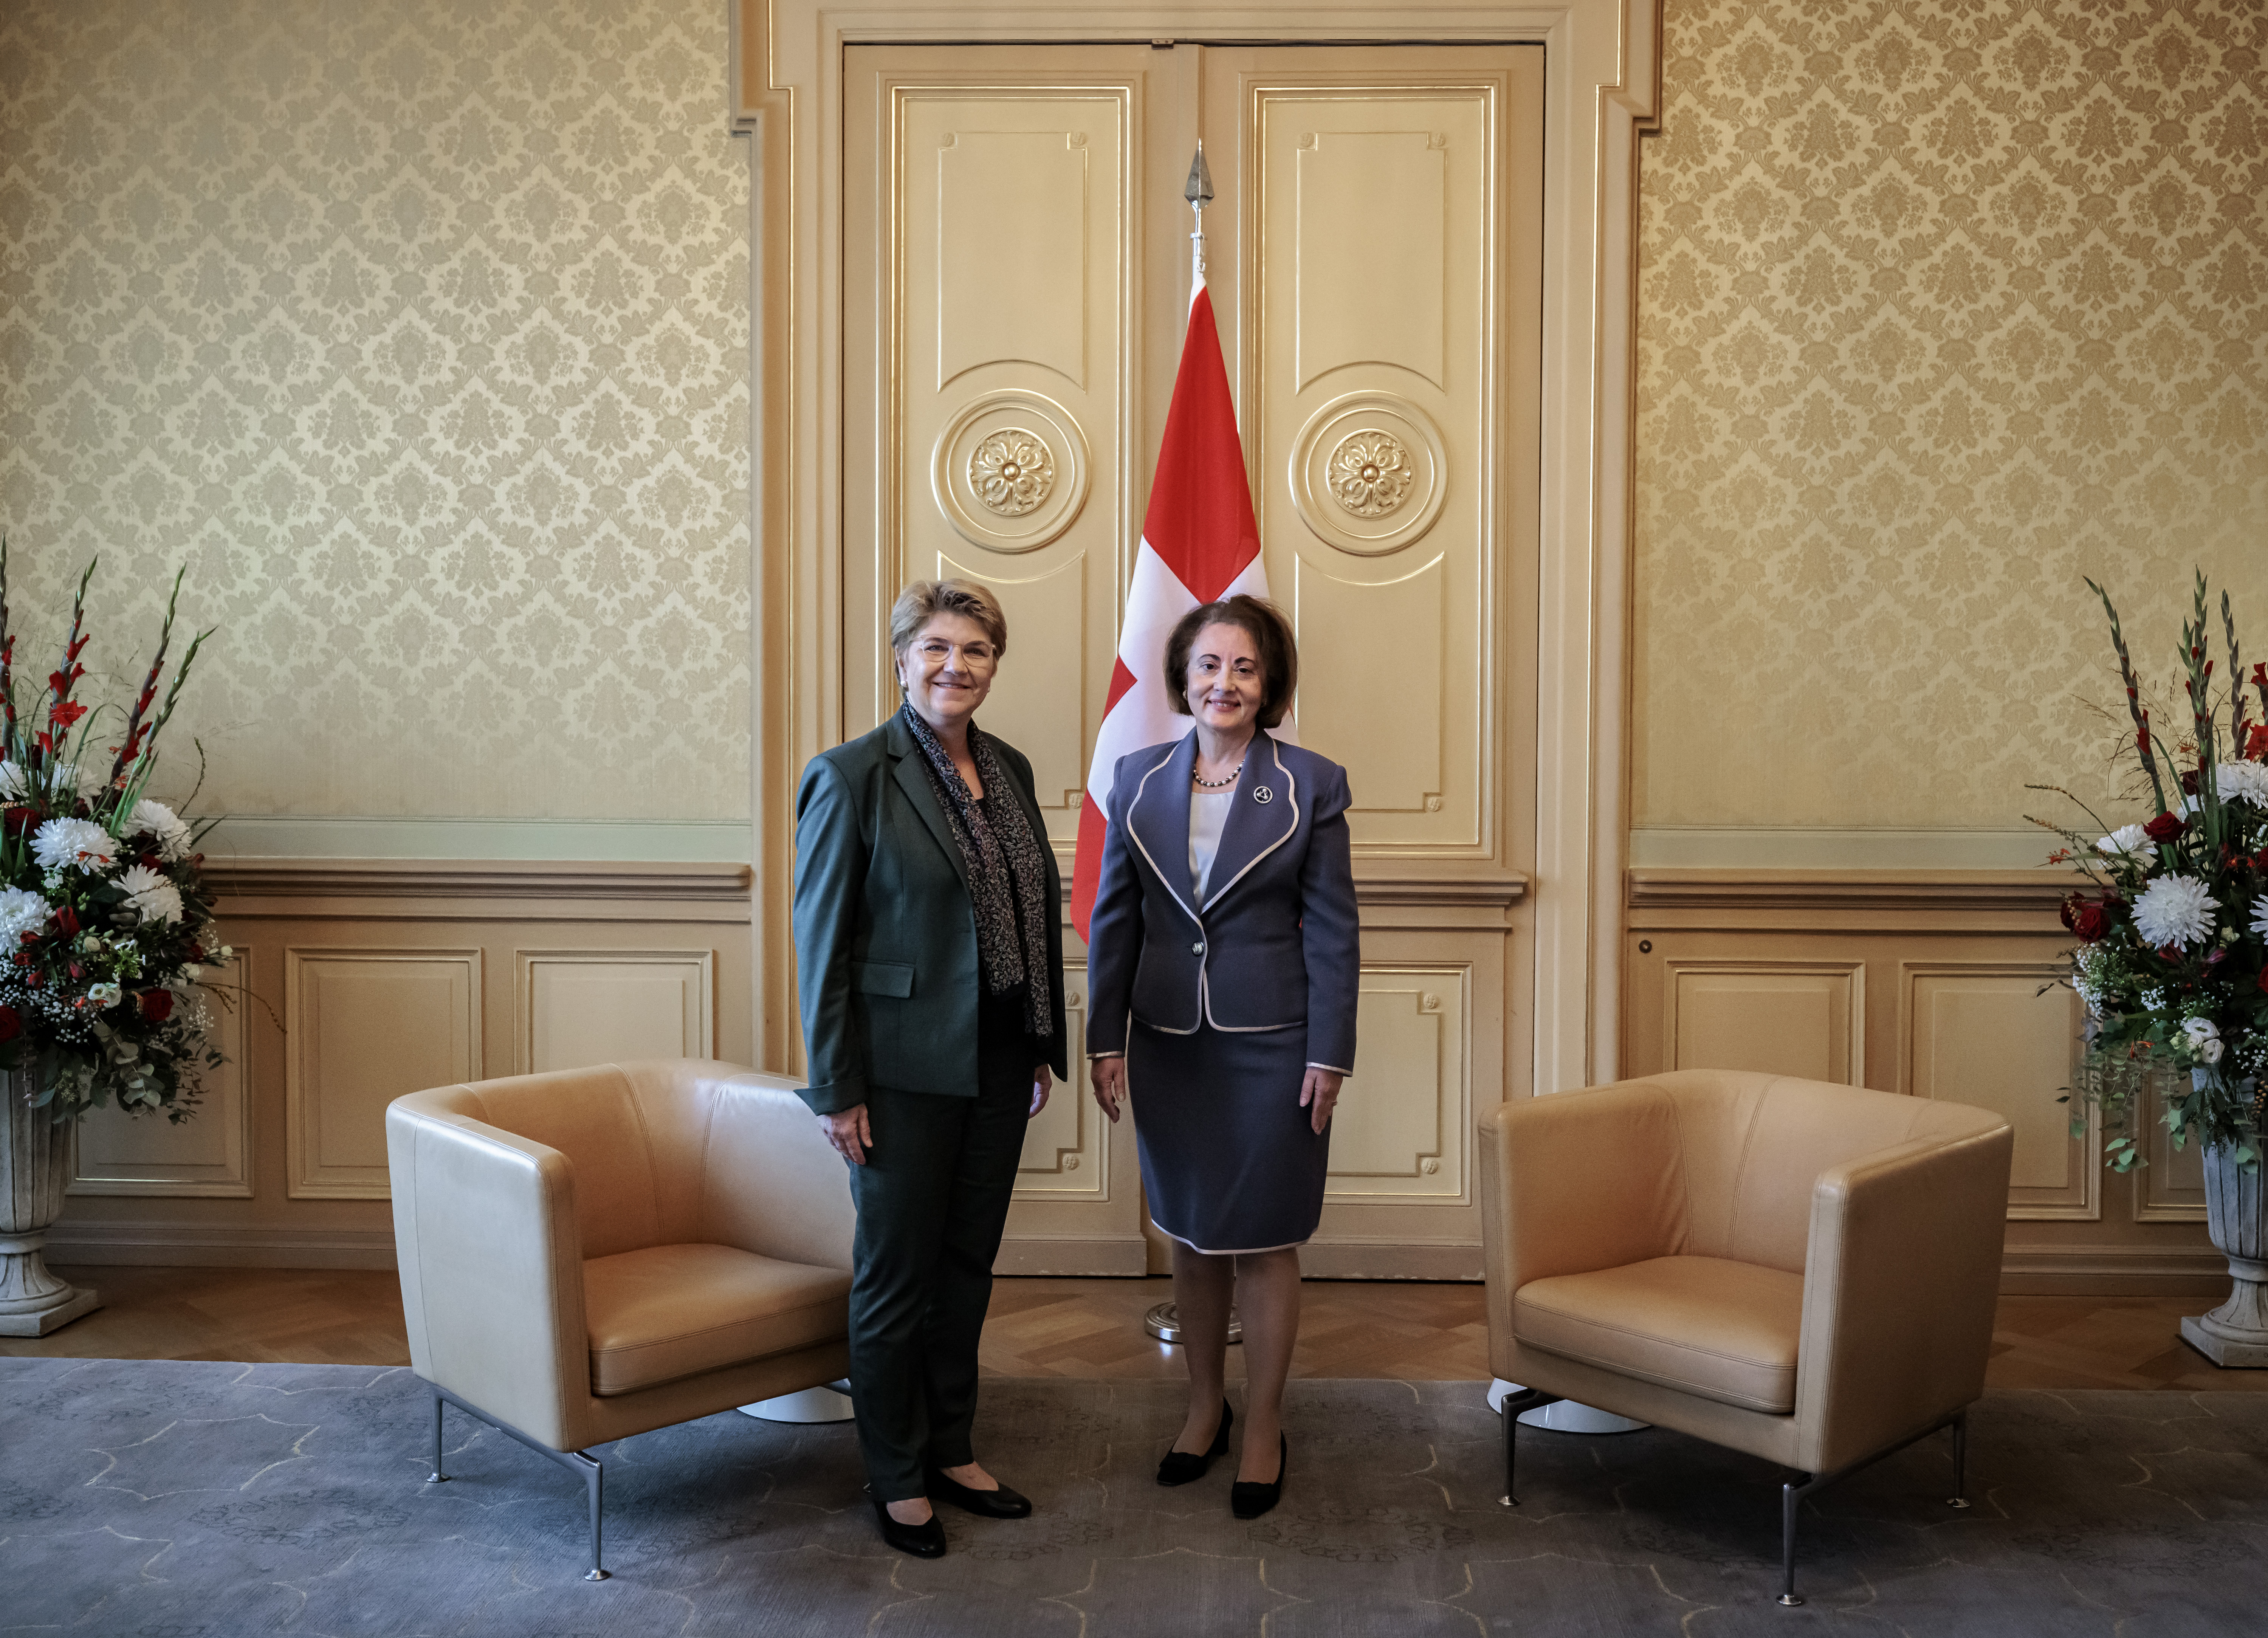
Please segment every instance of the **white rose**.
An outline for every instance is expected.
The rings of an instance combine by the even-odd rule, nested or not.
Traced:
[[[2099,839],[2095,845],[2098,851],[2111,857],[2148,858],[2155,850],[2140,824],[2128,824]]]
[[[2220,1062],[2226,1049],[2216,1025],[2210,1020],[2191,1017],[2180,1026],[2187,1049],[2205,1064],[2211,1065]]]

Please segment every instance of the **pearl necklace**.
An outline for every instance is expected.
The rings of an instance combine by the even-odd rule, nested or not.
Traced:
[[[1224,778],[1217,780],[1208,780],[1192,773],[1193,785],[1207,790],[1224,788],[1234,783],[1241,774],[1241,766]]]

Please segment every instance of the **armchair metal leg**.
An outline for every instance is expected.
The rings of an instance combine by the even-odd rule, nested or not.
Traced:
[[[1801,1482],[1786,1482],[1782,1487],[1783,1526],[1782,1591],[1776,1602],[1784,1606],[1799,1607],[1806,1601],[1794,1591],[1796,1526],[1800,1498],[1816,1481],[1804,1475]]]
[[[487,1413],[444,1388],[435,1385],[435,1465],[429,1483],[443,1481],[447,1477],[440,1472],[443,1409],[449,1402],[545,1457],[577,1473],[585,1481],[590,1519],[592,1567],[582,1579],[595,1582],[612,1578],[603,1567],[601,1549],[601,1527],[603,1500],[603,1465],[584,1452],[558,1450]]]
[[[1948,1504],[1957,1509],[1968,1509],[1971,1504],[1966,1498],[1966,1412],[1964,1408],[1953,1420],[1951,1428],[1955,1473],[1954,1494]]]
[[[448,1481],[448,1477],[443,1471],[444,1430],[443,1425],[446,1400],[437,1390],[433,1397],[434,1426],[433,1429],[434,1445],[432,1468],[426,1483],[436,1484]]]
[[[1517,1393],[1507,1393],[1499,1406],[1504,1426],[1505,1493],[1499,1499],[1499,1505],[1509,1508],[1518,1505],[1515,1483],[1516,1433],[1521,1413],[1557,1402],[1560,1396],[1548,1394],[1534,1389],[1528,1389]]]

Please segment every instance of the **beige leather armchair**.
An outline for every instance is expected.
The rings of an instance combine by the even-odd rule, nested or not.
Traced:
[[[1491,1369],[1530,1391],[1505,1402],[1506,1505],[1513,1505],[1518,1413],[1561,1398],[1674,1429],[1797,1470],[1783,1488],[1783,1604],[1794,1605],[1795,1516],[1803,1494],[1944,1427],[1954,1429],[1956,1507],[1962,1500],[1966,1407],[1982,1394],[1998,1288],[2014,1133],[2000,1116],[1970,1107],[1754,1073],[1688,1070],[1503,1104],[1482,1117],[1482,1184]]]
[[[435,1482],[440,1482],[443,1406],[452,1402],[584,1477],[592,1521],[592,1580],[606,1579],[600,1555],[602,1469],[587,1447],[838,1379],[845,1374],[853,1214],[845,1172],[790,1081],[702,1060],[648,1060],[441,1088],[395,1099],[386,1116],[397,1253],[413,1367],[435,1390]]]

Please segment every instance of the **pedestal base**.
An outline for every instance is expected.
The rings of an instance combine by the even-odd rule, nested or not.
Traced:
[[[97,1291],[90,1288],[72,1288],[53,1306],[28,1312],[0,1313],[0,1337],[35,1338],[48,1334],[101,1306]]]
[[[2179,1330],[2183,1339],[2220,1367],[2233,1369],[2268,1369],[2268,1342],[2257,1343],[2232,1339],[2217,1335],[2205,1327],[2202,1317],[2183,1317]]]
[[[836,1385],[816,1387],[737,1407],[743,1413],[760,1420],[792,1424],[826,1424],[855,1420],[852,1401],[845,1391],[847,1381]]]

